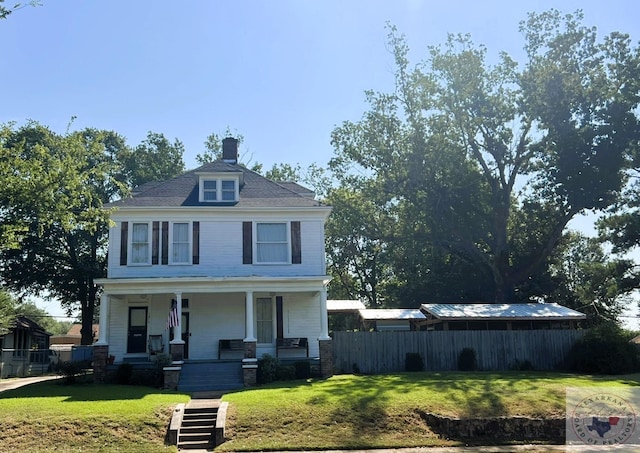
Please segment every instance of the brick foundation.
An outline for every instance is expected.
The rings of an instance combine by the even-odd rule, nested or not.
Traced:
[[[109,348],[108,345],[93,345],[93,377],[95,383],[104,383],[106,378],[106,372],[108,356],[108,352]]]
[[[170,343],[170,355],[173,362],[182,362],[184,359],[184,347],[185,347],[184,343]]]
[[[256,354],[257,342],[253,341],[254,342],[249,342],[245,341],[244,344],[244,358],[256,358]]]
[[[333,355],[332,340],[330,339],[328,340],[319,340],[320,364],[320,373],[322,378],[327,378],[333,376]]]
[[[181,367],[175,367],[172,366],[163,368],[164,376],[164,389],[173,390],[177,390],[179,380],[181,371]]]

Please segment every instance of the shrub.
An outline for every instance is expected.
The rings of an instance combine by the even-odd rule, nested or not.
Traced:
[[[424,371],[424,362],[421,355],[418,353],[407,353],[405,359],[405,371]]]
[[[311,377],[311,364],[307,361],[298,361],[294,363],[295,373],[295,379],[306,379]]]
[[[533,364],[528,360],[521,361],[517,359],[516,358],[510,369],[514,371],[530,371],[534,370]]]
[[[576,372],[595,374],[620,374],[636,372],[640,370],[640,362],[636,347],[630,343],[628,335],[615,324],[604,324],[590,330],[583,338],[575,343],[569,354],[569,370]]]
[[[282,365],[278,364],[276,371],[276,380],[281,381],[294,380],[296,377],[296,368],[292,365]]]
[[[258,384],[264,384],[275,381],[277,377],[278,359],[268,354],[264,354],[262,358],[258,360],[258,365],[256,379]]]
[[[462,349],[459,354],[458,359],[458,369],[461,371],[473,371],[477,370],[477,366],[476,351],[472,348],[466,348]]]
[[[116,370],[115,379],[116,384],[124,385],[129,384],[132,374],[133,368],[130,363],[121,363]]]
[[[72,384],[76,383],[76,377],[83,372],[82,364],[78,361],[66,361],[59,364],[59,368],[58,372],[63,378],[63,382],[66,384]]]

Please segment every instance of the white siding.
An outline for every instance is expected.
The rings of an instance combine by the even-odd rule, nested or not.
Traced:
[[[188,276],[200,277],[247,276],[273,276],[277,277],[325,275],[323,220],[301,220],[301,233],[302,263],[281,265],[242,265],[242,220],[224,220],[216,221],[200,220],[200,265],[170,265],[120,266],[120,222],[110,229],[108,273],[109,278],[173,277]],[[153,219],[163,221],[162,217]]]

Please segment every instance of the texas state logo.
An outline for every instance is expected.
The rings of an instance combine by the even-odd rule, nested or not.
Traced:
[[[637,397],[624,389],[608,388],[604,389],[592,388],[567,389],[567,421],[566,425],[567,444],[580,444],[592,446],[636,445],[640,443],[637,431]]]

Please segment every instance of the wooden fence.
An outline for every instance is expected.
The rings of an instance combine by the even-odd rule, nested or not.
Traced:
[[[334,367],[337,373],[350,373],[356,371],[368,374],[405,371],[406,353],[420,353],[427,371],[440,371],[457,370],[458,357],[461,350],[467,347],[475,349],[479,370],[509,370],[526,361],[530,362],[534,370],[547,370],[562,369],[572,345],[585,334],[584,330],[520,330],[516,331],[419,331],[397,332],[333,332],[333,345]]]

